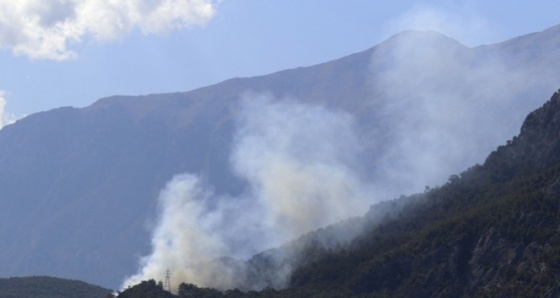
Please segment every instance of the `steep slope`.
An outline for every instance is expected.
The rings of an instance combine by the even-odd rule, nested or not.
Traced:
[[[139,257],[148,253],[150,223],[153,219],[158,192],[173,175],[184,172],[198,173],[215,188],[216,193],[236,194],[244,190],[244,182],[235,177],[229,169],[231,146],[240,99],[247,91],[267,93],[276,98],[291,97],[306,105],[320,105],[354,115],[364,150],[362,163],[367,172],[365,176],[377,186],[379,200],[439,183],[443,177],[482,159],[486,153],[515,132],[524,115],[536,106],[541,94],[550,92],[560,76],[557,59],[560,51],[556,27],[542,33],[487,47],[468,48],[449,38],[433,32],[404,32],[369,50],[323,64],[284,71],[262,77],[238,78],[189,92],[135,97],[117,96],[103,99],[84,109],[62,108],[32,115],[0,131],[0,197],[5,208],[0,208],[0,276],[49,274],[80,279],[115,288],[125,275],[133,273]],[[524,65],[538,65],[545,62],[555,71],[543,73]],[[542,46],[527,41],[543,40]],[[524,54],[538,50],[534,55]]]
[[[560,238],[557,232],[560,225],[559,193],[560,169],[560,95],[557,91],[550,101],[527,117],[518,136],[491,154],[482,166],[476,166],[458,176],[454,176],[443,186],[425,193],[402,210],[400,215],[386,221],[355,240],[351,249],[327,254],[320,260],[302,267],[292,276],[292,289],[287,291],[301,294],[324,290],[354,295],[363,294],[416,297],[482,296],[497,297],[526,296],[556,297],[560,292],[556,282],[559,277]]]

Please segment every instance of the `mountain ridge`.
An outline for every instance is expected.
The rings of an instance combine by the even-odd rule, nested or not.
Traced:
[[[149,252],[149,223],[154,221],[157,197],[160,190],[175,174],[186,172],[197,173],[220,194],[240,194],[247,185],[230,172],[230,151],[240,99],[246,91],[265,92],[277,100],[290,96],[303,104],[321,106],[350,113],[356,118],[359,136],[366,149],[364,164],[369,170],[368,177],[387,185],[406,170],[406,166],[422,153],[421,148],[432,149],[432,143],[445,150],[442,160],[452,168],[461,168],[491,149],[506,135],[513,135],[511,127],[554,85],[550,82],[560,78],[558,73],[529,73],[534,79],[522,80],[512,75],[515,84],[501,83],[496,91],[489,78],[509,79],[507,66],[487,75],[468,67],[483,64],[477,55],[495,57],[499,52],[480,53],[485,49],[461,47],[444,38],[443,47],[428,43],[416,45],[401,38],[391,39],[393,46],[383,43],[372,48],[329,63],[277,72],[268,76],[233,79],[187,92],[134,97],[118,96],[102,99],[85,108],[62,108],[31,115],[0,130],[0,194],[8,208],[0,211],[0,237],[7,240],[0,245],[0,276],[49,274],[80,279],[115,288],[123,277],[134,272],[139,257]],[[458,161],[454,160],[461,153],[435,138],[436,132],[449,136],[455,132],[467,141],[464,152],[472,155]],[[434,180],[419,181],[412,175],[396,189],[403,192],[436,183],[443,173],[433,173]],[[549,63],[553,70],[560,47],[553,42],[547,56],[533,57],[535,64]],[[471,132],[497,120],[496,133],[473,137]],[[438,106],[453,112],[455,122],[429,122],[439,116]],[[394,188],[378,195],[383,198],[398,196]],[[418,152],[403,151],[408,141],[416,145]],[[461,122],[470,122],[475,115],[479,121],[464,130]],[[512,55],[513,62],[527,63],[522,59]],[[444,46],[448,43],[455,45],[452,52]],[[435,62],[429,69],[421,63]],[[411,172],[426,165],[415,164]],[[500,104],[488,106],[498,97]],[[387,170],[394,165],[398,168],[393,173]],[[450,130],[438,131],[438,126]]]

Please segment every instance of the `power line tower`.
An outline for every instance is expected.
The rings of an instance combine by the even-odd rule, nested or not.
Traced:
[[[168,267],[165,273],[165,278],[164,289],[168,291],[169,292],[171,292],[171,288],[170,281],[171,274],[169,269]]]

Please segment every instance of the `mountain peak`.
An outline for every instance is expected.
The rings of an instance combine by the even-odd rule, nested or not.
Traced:
[[[456,40],[440,32],[431,30],[405,30],[394,35],[387,39],[384,43],[392,44],[396,42],[408,42],[415,43],[419,45],[436,43],[441,44],[446,44],[459,47],[466,47]]]

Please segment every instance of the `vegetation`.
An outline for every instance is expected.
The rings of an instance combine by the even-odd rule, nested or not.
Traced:
[[[147,280],[149,281],[144,281],[137,285],[133,287],[127,289],[118,295],[118,297],[125,298],[171,298],[175,296],[168,292],[163,289],[162,283],[157,283],[153,280]]]
[[[84,282],[43,276],[44,277],[28,277],[6,278],[0,279],[0,298],[19,298],[23,297],[44,298],[73,298],[100,298],[111,297],[111,290],[105,289],[98,286],[91,285]]]

